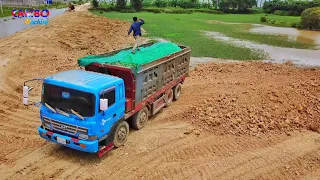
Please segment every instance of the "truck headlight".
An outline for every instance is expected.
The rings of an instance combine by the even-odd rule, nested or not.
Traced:
[[[88,139],[91,140],[96,140],[97,138],[97,136],[88,136]]]
[[[88,139],[88,135],[83,134],[79,134],[78,138],[81,139],[86,139],[84,140]]]
[[[50,124],[45,122],[42,123],[42,124],[44,128],[51,129]]]
[[[89,140],[96,140],[97,138],[97,136],[90,136],[83,134],[79,134],[78,138],[80,139]]]

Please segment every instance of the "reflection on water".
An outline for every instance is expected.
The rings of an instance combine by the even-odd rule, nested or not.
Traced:
[[[318,45],[320,45],[320,32],[318,31],[299,30],[294,28],[290,28],[278,27],[266,26],[262,25],[258,27],[256,26],[249,30],[249,32],[256,33],[266,34],[281,35],[288,37],[289,40],[292,40],[300,42],[313,44]]]
[[[5,18],[0,18],[0,38],[2,38],[8,36],[9,36],[15,33],[34,26],[39,26],[37,25],[26,24],[23,22],[27,19],[25,18],[18,18],[12,19],[12,17],[3,17]],[[50,9],[50,14],[49,19],[53,18],[64,13],[66,9],[67,8],[62,8],[64,9]],[[50,24],[50,21],[49,22]]]
[[[281,63],[289,60],[293,61],[293,63],[300,65],[320,66],[320,50],[297,49],[293,48],[287,48],[270,46],[268,45],[255,43],[250,41],[246,41],[234,38],[228,37],[223,34],[216,32],[205,32],[206,35],[211,37],[214,39],[225,42],[226,43],[230,43],[236,46],[249,48],[253,50],[257,50],[262,51],[268,54],[268,57],[265,59],[277,63]]]
[[[248,31],[252,33],[267,34],[284,36],[288,38],[290,40],[297,41],[299,42],[312,44],[316,45],[320,47],[320,31],[299,30],[295,28],[281,27],[276,27],[259,24],[248,24],[252,26]],[[222,24],[239,25],[243,24],[244,25],[249,23],[237,23],[225,22],[214,20],[208,20],[210,21],[205,21],[212,24]]]
[[[207,20],[209,21],[204,21],[210,24],[225,24],[234,25],[238,25],[249,24],[247,23],[241,23],[229,22],[225,22],[217,20]],[[261,26],[261,24],[251,24],[250,22],[250,25],[257,26]]]

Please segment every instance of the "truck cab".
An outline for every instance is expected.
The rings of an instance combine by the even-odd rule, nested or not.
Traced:
[[[124,83],[123,79],[117,77],[104,74],[81,70],[71,70],[49,76],[43,80],[41,99],[40,116],[43,125],[38,127],[38,131],[41,137],[47,140],[55,142],[82,151],[94,153],[99,151],[99,146],[103,147],[108,145],[107,138],[112,127],[124,117],[125,107],[125,98]],[[109,139],[109,143],[112,143],[113,139]]]

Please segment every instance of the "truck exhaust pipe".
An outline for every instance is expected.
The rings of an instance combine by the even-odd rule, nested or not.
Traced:
[[[30,87],[26,85],[27,82],[36,81],[43,81],[43,79],[41,78],[37,78],[35,79],[29,80],[24,82],[23,91],[23,103],[26,107],[27,106],[29,105],[28,100],[29,102],[28,96],[29,98],[29,90],[30,92],[33,88],[34,87]]]
[[[23,104],[27,106],[28,105],[28,101],[29,89],[31,89],[27,86],[23,86]]]

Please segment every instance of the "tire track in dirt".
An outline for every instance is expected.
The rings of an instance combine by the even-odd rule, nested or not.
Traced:
[[[309,153],[318,151],[320,147],[320,143],[314,143],[320,138],[319,134],[313,133],[308,133],[308,134],[301,136],[293,138],[275,146],[271,147],[264,148],[260,150],[253,153],[249,153],[241,154],[232,158],[227,158],[217,162],[217,164],[224,164],[229,161],[234,163],[230,167],[224,170],[222,168],[217,178],[233,178],[250,179],[254,178],[260,174],[266,174],[278,168],[280,165],[287,164],[292,161]]]
[[[219,157],[230,156],[234,153],[229,149],[238,148],[230,146],[230,144],[224,145],[220,142],[215,144],[217,137],[208,135],[210,136],[198,137],[193,137],[191,138],[187,137],[183,139],[174,141],[175,143],[170,146],[166,146],[153,149],[149,149],[148,153],[143,153],[142,152],[143,156],[139,156],[139,159],[135,159],[129,160],[128,164],[135,164],[136,167],[141,167],[145,164],[147,164],[147,167],[143,167],[141,174],[148,172],[155,172],[157,174],[163,174],[167,178],[173,177],[178,178],[174,176],[178,172],[184,172],[180,177],[187,177],[186,172],[182,168],[173,167],[173,171],[169,168],[165,168],[170,164],[179,164],[184,162],[184,161],[202,158],[205,157],[213,157],[211,156]],[[114,174],[114,177],[118,177],[120,176],[125,179],[133,178],[132,174],[129,170],[129,174],[124,173]],[[135,171],[134,177],[139,177],[140,173],[139,169]],[[193,152],[195,156],[191,156],[188,152]],[[120,166],[118,167],[112,167],[112,169],[117,169],[122,167]],[[160,172],[156,172],[154,171],[160,169],[164,169]],[[153,175],[147,173],[149,178],[149,176],[153,177]],[[197,170],[194,171],[192,170],[190,175]],[[204,169],[209,172],[212,170]],[[209,143],[211,139],[213,143]],[[192,148],[186,148],[190,146]],[[200,141],[197,140],[200,139]]]
[[[237,149],[237,145],[231,142],[226,143],[224,144],[220,144],[215,141],[219,140],[211,136],[206,136],[208,137],[201,137],[201,139],[192,143],[181,146],[179,146],[179,149],[174,148],[170,149],[167,149],[162,152],[162,154],[164,157],[166,162],[171,162],[182,161],[186,159],[197,159],[204,156],[218,156],[225,157],[238,151],[241,149]]]
[[[26,177],[32,178],[35,174],[40,176],[44,176],[46,175],[51,176],[52,174],[48,173],[53,171],[59,170],[61,166],[65,164],[64,162],[59,160],[55,155],[60,153],[65,150],[64,149],[64,148],[58,145],[53,144],[49,143],[46,142],[45,145],[32,151],[30,152],[32,153],[27,154],[16,161],[14,168],[11,168],[9,172],[8,170],[6,173],[5,179],[18,179],[22,174],[25,178]],[[40,172],[35,172],[36,170],[40,170]],[[41,174],[45,172],[49,174]]]
[[[303,179],[308,180],[319,180],[320,174],[320,168],[317,168],[319,169],[303,177]]]
[[[294,179],[301,178],[305,176],[316,177],[320,178],[320,176],[315,173],[313,173],[320,169],[320,158],[319,160],[320,154],[320,149],[316,150],[318,151],[313,151],[302,156],[286,164],[284,164],[276,169],[275,169],[267,174],[269,174],[273,177],[277,177],[282,178],[280,177],[285,177],[288,179]],[[258,176],[258,178],[266,176],[266,172],[265,174]],[[300,167],[304,167],[305,168],[300,168]]]
[[[216,156],[209,157],[204,155],[194,158],[192,156],[186,159],[182,159],[179,161],[173,161],[167,162],[163,156],[155,159],[151,157],[152,161],[147,163],[148,167],[136,172],[135,177],[139,177],[143,176],[153,178],[153,174],[160,175],[167,179],[178,179],[192,177],[196,178],[210,177],[214,177],[218,179],[232,179],[236,178],[245,179],[253,179],[259,175],[263,174],[266,175],[278,168],[295,160],[309,153],[314,153],[319,151],[320,145],[319,143],[314,143],[320,136],[314,133],[309,133],[306,135],[294,138],[274,146],[262,148],[261,149],[250,152],[239,153],[233,156],[226,157]],[[129,174],[123,178],[132,178],[132,174]],[[179,153],[172,153],[173,155],[180,156]],[[219,152],[225,152],[222,148]],[[159,166],[156,164],[162,164]]]

